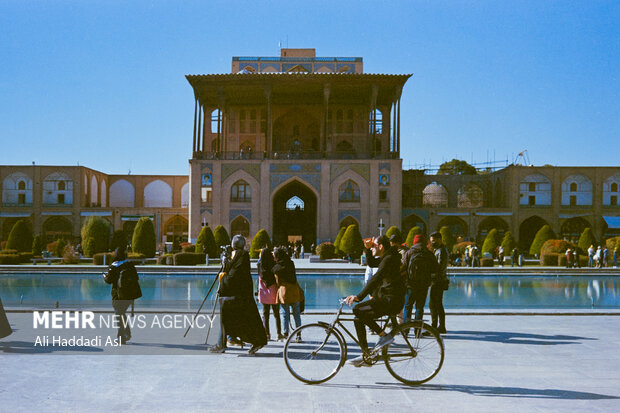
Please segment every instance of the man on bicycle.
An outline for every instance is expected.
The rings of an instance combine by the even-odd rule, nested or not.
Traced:
[[[374,320],[382,316],[398,314],[404,305],[405,286],[400,273],[401,256],[396,247],[391,245],[388,237],[384,235],[374,241],[372,251],[366,250],[366,256],[378,256],[380,260],[378,270],[368,281],[366,285],[360,293],[346,298],[346,303],[350,306],[355,302],[359,302],[369,294],[373,297],[354,306],[353,311],[355,317],[354,322],[360,346],[365,354],[369,353],[365,325],[380,336],[379,340],[373,349],[374,352],[391,343],[394,339],[391,333],[385,333]],[[362,356],[349,361],[358,368],[364,364],[364,357]],[[365,248],[371,247],[370,242]]]

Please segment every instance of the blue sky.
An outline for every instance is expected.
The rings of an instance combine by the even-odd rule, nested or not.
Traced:
[[[82,165],[111,174],[188,174],[193,128],[193,92],[183,75],[230,72],[232,55],[279,56],[278,41],[290,47],[315,47],[319,56],[362,56],[366,73],[413,73],[403,92],[401,107],[401,152],[404,167],[428,163],[436,164],[457,157],[474,163],[511,158],[526,148],[533,164],[620,166],[620,1],[437,1],[212,1],[0,1],[0,164]]]

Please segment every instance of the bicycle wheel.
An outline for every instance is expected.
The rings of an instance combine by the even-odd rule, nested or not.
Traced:
[[[301,326],[291,333],[284,347],[284,358],[287,369],[296,379],[309,384],[316,384],[325,382],[335,376],[343,365],[342,361],[345,356],[345,344],[338,335],[327,326],[316,323]]]
[[[415,321],[400,325],[395,334],[395,341],[383,349],[383,356],[387,368],[391,375],[401,382],[411,385],[418,385],[429,381],[438,373],[442,366],[444,358],[444,346],[439,334],[434,328],[420,321]]]

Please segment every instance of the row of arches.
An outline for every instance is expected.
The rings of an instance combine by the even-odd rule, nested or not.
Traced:
[[[169,183],[162,180],[154,180],[145,186],[143,192],[143,207],[173,207],[173,190]],[[121,179],[114,182],[110,187],[110,207],[135,207],[136,203],[136,197],[134,185],[125,179]],[[181,207],[187,207],[189,204],[189,183],[185,183],[181,189]]]
[[[338,187],[338,200],[342,203],[360,203],[360,187],[355,181],[348,179]],[[231,188],[230,197],[230,202],[252,202],[252,193],[250,184],[241,178],[232,184]]]

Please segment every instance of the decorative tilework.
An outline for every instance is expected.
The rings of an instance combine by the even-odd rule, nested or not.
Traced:
[[[212,172],[213,170],[212,163],[204,163],[200,166],[202,166],[201,172],[203,173],[208,172]]]
[[[286,72],[290,69],[296,66],[301,66],[311,73],[312,71],[312,64],[306,64],[296,63],[290,64],[282,64],[282,71],[285,72]]]
[[[317,163],[316,164],[312,163],[295,164],[281,163],[274,163],[270,165],[270,171],[277,173],[295,173],[299,172],[312,173],[319,173],[321,170],[321,165]]]
[[[358,209],[355,210],[339,210],[338,213],[338,222],[340,222],[345,218],[348,216],[355,218],[360,224],[361,220],[361,211]]]
[[[276,187],[287,180],[293,177],[298,177],[302,180],[311,185],[320,193],[320,174],[281,174],[271,174],[270,179],[270,191],[273,192]]]
[[[402,219],[403,219],[412,214],[416,215],[425,221],[428,222],[429,218],[429,211],[426,209],[415,209],[406,208],[402,209]]]
[[[327,67],[329,69],[333,71],[335,71],[335,66],[334,64],[322,63],[318,62],[316,63],[315,64],[315,71],[323,67]]]
[[[239,209],[232,209],[230,210],[229,211],[229,222],[232,222],[236,217],[240,215],[244,217],[250,222],[251,222],[251,210]]]
[[[349,70],[342,73],[355,73],[355,65],[353,64],[338,64],[336,70],[339,71],[344,67],[347,66],[349,67]]]
[[[222,182],[223,182],[234,173],[238,170],[243,170],[250,174],[253,177],[260,183],[260,164],[222,164]]]
[[[213,211],[212,208],[202,208],[200,209],[200,213],[202,216],[205,212],[209,214],[209,215],[213,215]]]
[[[381,209],[377,212],[379,212],[379,215],[390,216],[390,211],[387,209]]]
[[[258,70],[258,64],[256,63],[254,63],[240,62],[240,70],[244,70],[247,66],[254,68],[252,69]]]
[[[391,171],[391,164],[389,163],[380,163],[379,166],[379,170],[384,170]]]
[[[348,164],[332,164],[330,171],[330,182],[333,182],[337,177],[341,175],[345,172],[350,169],[357,173],[364,178],[367,182],[369,181],[370,171],[369,165],[365,164],[355,163],[350,163]]]
[[[266,68],[271,67],[273,67],[276,71],[280,72],[281,70],[281,65],[278,63],[261,63],[260,66],[260,71],[263,72]]]

